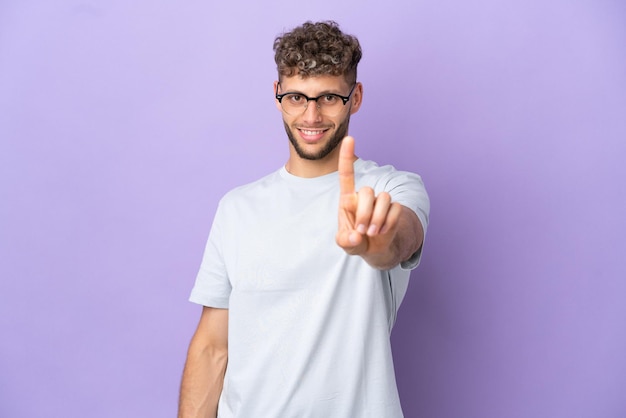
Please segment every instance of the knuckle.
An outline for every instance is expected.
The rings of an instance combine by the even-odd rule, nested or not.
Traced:
[[[377,198],[383,201],[387,202],[391,202],[391,197],[389,193],[384,191],[380,193],[379,194]]]
[[[361,196],[370,198],[375,196],[374,190],[370,187],[363,187],[358,192]]]

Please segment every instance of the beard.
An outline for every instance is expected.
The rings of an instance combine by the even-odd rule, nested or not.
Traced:
[[[309,153],[304,150],[297,141],[291,128],[284,121],[284,126],[288,137],[296,152],[300,158],[310,160],[318,160],[323,159],[333,152],[333,151],[341,142],[347,134],[348,130],[350,116],[348,115],[340,124],[334,134],[321,150],[314,153]]]

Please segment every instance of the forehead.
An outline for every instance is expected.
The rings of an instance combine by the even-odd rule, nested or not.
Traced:
[[[298,75],[287,77],[282,77],[280,83],[283,91],[297,91],[309,95],[315,95],[321,93],[333,92],[338,93],[345,93],[345,90],[349,88],[344,76],[340,76],[324,75],[303,77]]]

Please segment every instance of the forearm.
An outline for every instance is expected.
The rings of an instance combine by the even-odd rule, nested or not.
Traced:
[[[228,310],[215,308],[203,307],[202,314],[196,331],[190,343],[182,379],[179,406],[178,418],[215,418],[217,414],[218,401],[222,391],[225,371],[227,366],[228,354]]]
[[[227,349],[217,349],[191,342],[185,366],[181,386],[178,418],[216,418],[218,401],[222,390],[224,375],[227,363]]]

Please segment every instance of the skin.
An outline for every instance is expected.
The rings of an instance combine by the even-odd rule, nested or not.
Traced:
[[[294,116],[285,114],[277,100],[276,105],[281,112],[289,141],[289,157],[285,166],[288,171],[297,176],[311,178],[339,171],[340,198],[336,243],[349,254],[361,256],[371,266],[378,269],[390,269],[407,259],[420,248],[424,235],[421,223],[413,211],[391,200],[390,195],[385,192],[375,195],[374,190],[368,186],[355,191],[354,163],[357,159],[354,150],[354,138],[346,136],[351,115],[359,110],[363,95],[362,85],[358,83],[349,101],[339,115],[331,118],[321,114],[312,101],[301,115]],[[216,417],[228,356],[228,310],[204,307],[198,326],[190,344],[182,380],[178,418]],[[342,76],[329,76],[301,77],[297,75],[281,79],[280,88],[282,92],[299,92],[311,98],[326,93],[347,94],[351,87]],[[278,80],[272,88],[276,91]]]
[[[180,418],[197,418],[216,417],[219,398],[222,390],[228,355],[228,310],[207,307],[203,307],[199,323],[190,343],[181,383],[178,416]]]
[[[363,91],[362,83],[358,83],[353,92],[348,102],[337,116],[329,117],[321,114],[312,101],[301,115],[294,116],[285,114],[279,102],[275,101],[276,108],[281,112],[285,129],[290,140],[289,145],[289,158],[285,166],[290,173],[300,177],[313,178],[337,171],[339,156],[339,150],[337,146],[348,131],[350,116],[358,111],[362,103]],[[326,76],[302,77],[297,75],[290,77],[283,77],[280,83],[279,92],[294,92],[301,93],[309,97],[315,97],[327,93],[333,93],[345,96],[349,93],[351,87],[342,76]],[[307,135],[305,131],[316,131],[318,135]],[[274,81],[273,92],[277,89],[278,81]],[[334,144],[329,152],[324,152],[330,144]]]

